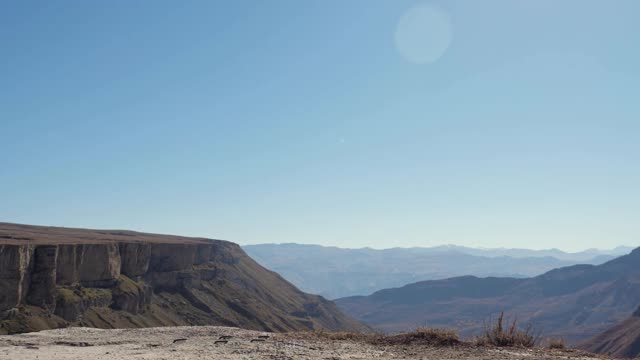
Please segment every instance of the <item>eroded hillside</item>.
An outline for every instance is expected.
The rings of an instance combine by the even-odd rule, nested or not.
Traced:
[[[640,357],[640,307],[632,316],[610,328],[599,335],[579,345],[579,348],[584,349],[591,352],[609,355],[624,358],[635,358]]]

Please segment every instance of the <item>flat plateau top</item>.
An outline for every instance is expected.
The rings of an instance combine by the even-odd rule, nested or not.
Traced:
[[[310,335],[303,338],[285,334],[264,333],[225,327],[204,326],[200,327],[177,327],[109,330],[78,328],[59,329],[18,335],[0,336],[0,359],[42,360],[79,359],[105,360],[128,359],[179,359],[183,360],[212,359],[248,360],[253,359],[295,359],[299,360],[324,359],[373,359],[382,360],[395,359],[416,360],[420,359],[459,360],[567,360],[587,360],[596,358],[573,350],[553,351],[542,349],[497,349],[473,347],[432,347],[416,345],[405,345],[383,346],[348,340],[328,340]]]
[[[39,245],[78,244],[90,244],[130,242],[149,243],[182,244],[202,244],[211,243],[212,239],[153,234],[121,230],[96,230],[56,227],[25,225],[0,222],[0,245],[24,245],[28,244]]]

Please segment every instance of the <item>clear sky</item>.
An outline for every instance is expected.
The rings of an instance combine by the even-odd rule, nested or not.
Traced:
[[[0,221],[78,227],[127,229],[228,239],[239,243],[292,242],[361,247],[427,246],[450,243],[470,246],[580,249],[640,243],[640,1],[473,0],[455,1],[364,0],[282,1],[15,1],[0,3]]]

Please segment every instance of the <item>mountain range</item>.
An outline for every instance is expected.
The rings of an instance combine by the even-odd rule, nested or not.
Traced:
[[[319,294],[331,299],[357,295],[367,295],[382,289],[396,287],[423,280],[434,280],[466,275],[523,278],[535,276],[556,268],[579,264],[600,264],[631,251],[633,248],[621,247],[611,250],[589,250],[577,253],[567,253],[556,249],[546,250],[511,249],[480,249],[450,245],[427,248],[397,248],[378,250],[369,248],[351,249],[313,245],[289,244],[261,244],[242,247],[250,256],[264,266],[278,273],[304,291]]]
[[[439,280],[418,282],[401,287],[382,290],[367,296],[348,297],[336,300],[337,305],[348,314],[378,329],[389,332],[405,330],[417,326],[445,327],[457,329],[464,336],[468,337],[479,334],[487,323],[504,311],[508,314],[519,319],[521,324],[532,324],[536,331],[551,337],[562,337],[572,344],[579,343],[599,334],[629,316],[640,305],[640,248],[600,265],[577,265],[555,269],[538,276],[524,279],[491,277],[483,278],[468,276]]]
[[[108,328],[190,325],[221,325],[276,332],[308,330],[360,331],[369,332],[373,328],[387,332],[410,330],[418,326],[453,328],[466,338],[480,333],[487,323],[504,311],[548,337],[560,337],[587,350],[619,356],[637,356],[640,347],[640,248],[597,265],[582,264],[562,267],[529,278],[461,276],[438,280],[429,280],[377,291],[368,296],[352,296],[330,301],[321,296],[304,293],[275,272],[268,270],[250,257],[237,244],[220,240],[151,234],[120,230],[89,230],[0,223],[0,335],[72,326]],[[323,264],[344,261],[345,275],[372,272],[381,277],[394,265],[399,273],[418,266],[439,271],[443,275],[457,265],[464,272],[476,274],[497,265],[531,272],[542,264],[561,263],[582,258],[605,260],[621,249],[609,252],[591,251],[580,254],[560,254],[563,260],[548,256],[549,252],[500,249],[472,249],[446,246],[428,249],[353,250],[290,245],[271,246],[247,246],[250,251],[267,249],[258,260],[281,262],[299,257],[298,265],[308,273],[325,271]]]

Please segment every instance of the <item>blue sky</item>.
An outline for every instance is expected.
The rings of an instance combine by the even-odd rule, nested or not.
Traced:
[[[640,1],[373,1],[136,1],[84,2],[9,1],[0,7],[0,221],[93,228],[117,228],[228,239],[239,243],[292,242],[361,247],[426,246],[449,243],[471,246],[580,249],[640,243],[640,90]],[[435,58],[423,63],[410,58],[400,35],[419,51],[440,47]],[[402,25],[418,9],[426,9],[445,25],[434,27],[431,20]]]

